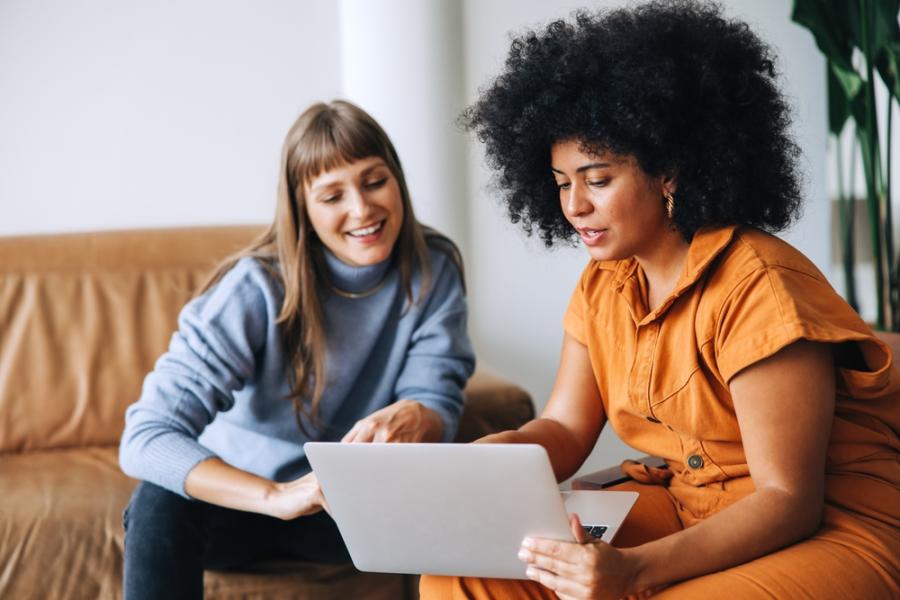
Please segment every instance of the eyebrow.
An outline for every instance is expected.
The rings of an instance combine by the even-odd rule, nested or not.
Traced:
[[[576,168],[576,173],[579,173],[588,170],[596,168],[604,168],[612,166],[610,163],[602,162],[592,163]],[[562,171],[551,166],[551,170],[556,173],[565,175]]]
[[[360,172],[359,176],[364,177],[370,174],[374,170],[381,167],[387,168],[387,166],[383,160],[379,160],[379,161],[366,168]],[[340,182],[332,181],[326,181],[310,188],[310,193],[313,194],[320,190],[328,188]]]

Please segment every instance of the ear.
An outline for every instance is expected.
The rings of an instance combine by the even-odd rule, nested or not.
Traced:
[[[661,177],[661,186],[663,194],[675,194],[678,186],[677,173],[675,170],[666,170]]]

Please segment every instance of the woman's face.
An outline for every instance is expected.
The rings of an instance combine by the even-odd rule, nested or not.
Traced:
[[[585,154],[580,150],[578,141],[563,141],[553,145],[551,151],[551,170],[558,186],[561,208],[566,218],[578,232],[591,257],[597,260],[619,260],[633,256],[642,256],[652,250],[662,234],[671,233],[670,223],[665,210],[663,190],[674,191],[674,187],[665,182],[662,177],[651,177],[641,170],[633,156],[622,156],[607,152],[596,155]]]
[[[310,224],[321,241],[343,262],[355,266],[364,266],[378,263],[388,258],[398,237],[403,219],[404,212],[399,183],[381,157],[370,157],[341,165],[316,176],[304,186],[305,205]]]

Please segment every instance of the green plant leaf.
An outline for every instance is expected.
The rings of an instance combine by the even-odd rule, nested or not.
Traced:
[[[839,86],[844,91],[846,99],[851,100],[857,96],[864,85],[864,81],[858,72],[854,70],[848,70],[840,66],[835,63],[831,63],[831,70]]]
[[[885,46],[900,41],[900,25],[898,25],[898,12],[900,12],[900,0],[869,0],[873,5],[874,12],[873,17],[872,29],[870,33],[872,47],[876,55]]]
[[[882,46],[881,51],[876,61],[876,67],[882,79],[895,98],[900,98],[900,40]]]
[[[869,133],[865,126],[866,120],[866,103],[864,90],[861,89],[849,102],[850,113],[856,123],[858,136],[861,145],[865,140],[867,143],[870,138]]]
[[[853,71],[852,54],[854,43],[858,39],[859,23],[859,0],[795,0],[791,17],[793,21],[807,28],[813,35],[816,43],[827,59],[847,71]],[[897,0],[887,0],[893,2]]]
[[[828,60],[826,77],[827,81],[829,122],[829,129],[832,134],[839,136],[842,131],[847,120],[851,116],[850,99],[845,88],[835,73],[836,69],[841,69]]]

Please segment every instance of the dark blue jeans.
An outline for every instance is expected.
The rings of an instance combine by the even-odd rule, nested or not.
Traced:
[[[298,559],[336,563],[350,561],[346,548],[333,520],[324,512],[288,521],[253,513],[234,510],[195,500],[189,500],[153,484],[142,482],[136,489],[123,516],[125,531],[124,590],[126,600],[151,599],[199,599],[203,597],[203,569],[227,570],[265,559]]]

